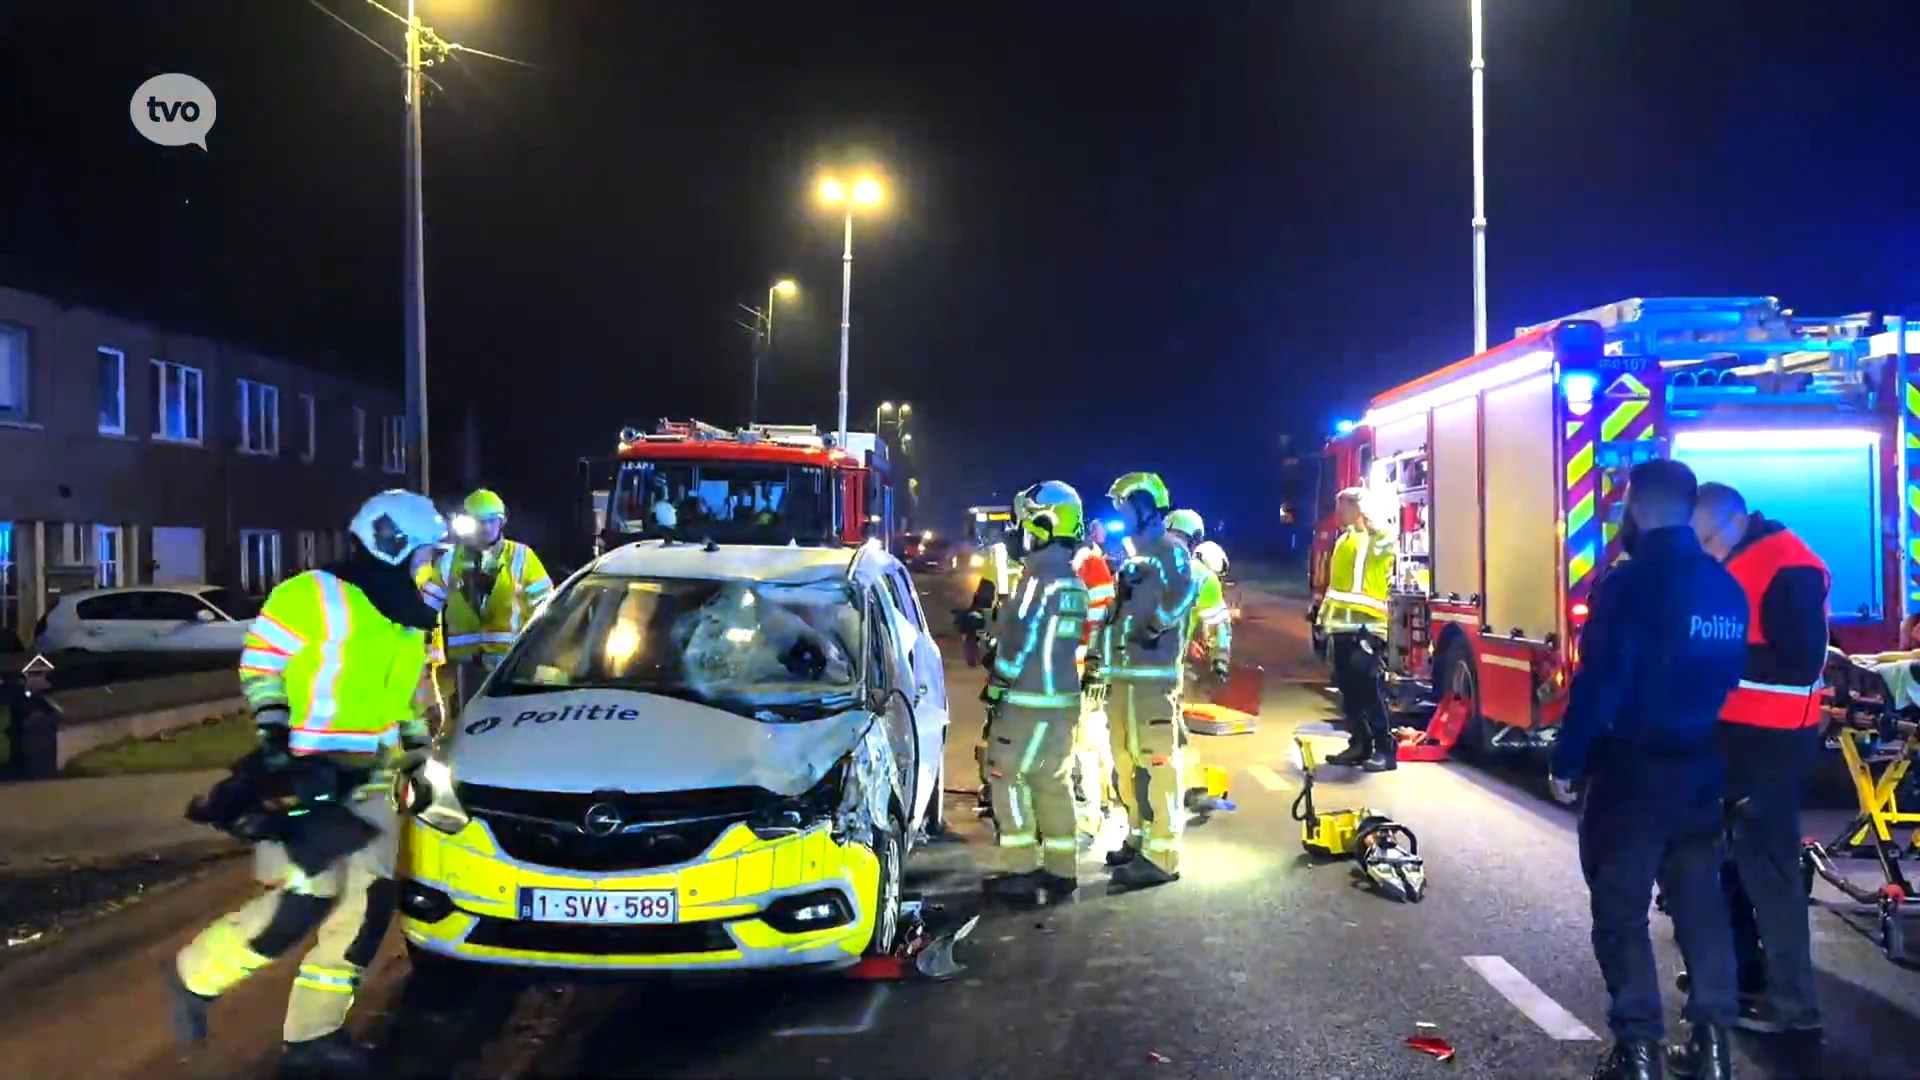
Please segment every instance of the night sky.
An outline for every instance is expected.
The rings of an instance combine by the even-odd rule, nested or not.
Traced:
[[[446,434],[473,401],[486,422],[486,477],[515,504],[565,509],[579,455],[607,453],[621,425],[689,414],[727,425],[745,420],[751,342],[733,321],[779,275],[799,280],[800,301],[780,311],[761,419],[832,424],[837,360],[839,221],[809,201],[822,165],[876,162],[894,184],[887,212],[855,226],[852,426],[866,427],[879,400],[912,401],[917,464],[939,528],[964,505],[1058,476],[1096,497],[1119,471],[1148,467],[1246,547],[1275,521],[1281,433],[1309,440],[1383,388],[1466,354],[1471,347],[1470,122],[1467,0],[975,3],[958,10],[904,4],[606,0],[421,0],[423,17],[449,39],[530,62],[532,70],[472,57],[437,67],[426,120],[428,331],[435,427]],[[1491,298],[1494,341],[1527,323],[1634,295],[1776,295],[1804,314],[1920,307],[1920,202],[1911,1],[1486,0]],[[401,77],[389,58],[303,0],[15,1],[0,9],[11,121],[0,129],[6,214],[0,247],[21,284],[50,280],[177,325],[398,382],[401,374]],[[209,152],[153,147],[130,130],[126,102],[141,80],[167,70],[198,75],[219,95]],[[365,0],[317,0],[397,52],[403,27]]]

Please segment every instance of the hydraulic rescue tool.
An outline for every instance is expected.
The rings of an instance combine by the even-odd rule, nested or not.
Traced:
[[[1373,808],[1357,808],[1322,811],[1315,806],[1313,793],[1316,759],[1312,748],[1303,736],[1294,737],[1304,786],[1292,805],[1292,818],[1302,824],[1302,848],[1310,857],[1331,859],[1354,858],[1355,872],[1386,897],[1415,904],[1424,898],[1427,884],[1423,858],[1419,855],[1417,834]]]

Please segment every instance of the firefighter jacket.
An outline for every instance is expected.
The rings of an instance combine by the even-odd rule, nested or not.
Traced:
[[[1388,619],[1388,600],[1395,553],[1395,539],[1390,532],[1365,524],[1357,524],[1344,530],[1334,544],[1328,564],[1327,586],[1319,607],[1317,623],[1329,632],[1383,629]]]
[[[527,545],[504,539],[483,553],[459,546],[440,556],[421,592],[430,606],[443,611],[445,660],[457,662],[480,656],[498,657],[506,652],[530,619],[552,594],[553,584],[539,558]]]
[[[1829,638],[1827,604],[1830,576],[1821,559],[1797,536],[1778,523],[1751,514],[1747,531],[1724,564],[1741,586],[1748,601],[1745,668],[1740,683],[1728,697],[1719,717],[1730,724],[1777,730],[1796,730],[1816,725],[1822,717],[1820,694]]]
[[[1080,682],[1077,663],[1089,610],[1088,591],[1073,567],[1073,552],[1058,544],[1045,546],[1027,556],[1019,585],[1002,605],[995,625],[996,655],[993,665],[994,680],[1007,688],[1002,699],[1007,705],[1046,709],[1080,709]]]
[[[415,703],[427,661],[425,630],[396,623],[379,609],[365,591],[328,569],[306,571],[274,587],[244,640],[239,669],[241,688],[255,714],[278,708],[287,709],[288,748],[293,754],[368,755],[379,758],[406,740],[424,739],[428,733]]]
[[[1119,570],[1115,605],[1106,639],[1107,674],[1114,679],[1178,683],[1183,675],[1190,615],[1199,591],[1192,558],[1185,546],[1161,529],[1128,540],[1134,553]]]
[[[1072,559],[1073,569],[1087,590],[1088,608],[1086,623],[1079,653],[1080,669],[1084,675],[1086,660],[1090,657],[1097,658],[1101,656],[1102,640],[1114,602],[1116,591],[1115,577],[1108,561],[1098,548],[1091,545],[1084,545],[1074,552]]]
[[[1595,585],[1589,595],[1590,614],[1581,636],[1581,656],[1553,752],[1551,774],[1562,781],[1580,779],[1598,760],[1692,762],[1705,771],[1721,767],[1714,746],[1718,715],[1729,693],[1739,684],[1746,661],[1748,603],[1733,575],[1701,548],[1690,527],[1680,526],[1641,532],[1633,556]]]
[[[1195,561],[1192,565],[1198,584],[1197,598],[1189,621],[1189,633],[1192,640],[1203,643],[1209,661],[1230,662],[1232,642],[1232,611],[1227,601],[1222,579],[1205,565]]]

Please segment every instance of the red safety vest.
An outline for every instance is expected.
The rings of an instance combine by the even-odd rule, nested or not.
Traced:
[[[1734,554],[1724,565],[1745,591],[1749,606],[1747,641],[1750,647],[1768,645],[1761,621],[1762,601],[1777,572],[1788,568],[1816,567],[1830,584],[1830,576],[1822,560],[1793,533],[1782,530],[1766,536]],[[1796,686],[1743,679],[1722,706],[1721,721],[1774,730],[1796,730],[1818,724],[1821,718],[1820,680],[1809,686]]]

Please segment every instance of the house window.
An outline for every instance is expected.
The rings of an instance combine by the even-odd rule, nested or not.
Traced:
[[[240,534],[241,560],[241,583],[243,590],[254,596],[263,596],[281,580],[281,546],[279,532],[270,530],[243,530]]]
[[[0,421],[25,422],[30,420],[30,334],[22,327],[0,325]]]
[[[355,468],[365,468],[367,461],[367,427],[368,415],[364,408],[356,406],[352,409],[354,428],[355,450],[353,464]]]
[[[405,473],[407,466],[406,427],[404,417],[391,416],[386,418],[383,427],[383,470],[388,473],[401,474]]]
[[[155,420],[153,436],[156,440],[199,445],[203,440],[204,405],[201,370],[171,362],[154,359],[151,365],[153,398],[155,402]]]
[[[320,565],[319,542],[319,534],[315,531],[308,530],[297,533],[297,566],[302,571],[314,569]]]
[[[123,351],[103,346],[96,349],[96,358],[98,377],[97,429],[100,434],[126,435],[126,400],[125,357]]]
[[[14,530],[11,523],[0,523],[0,633],[17,635],[19,627],[18,618],[18,595],[14,546]]]
[[[237,382],[237,403],[240,432],[239,448],[242,453],[273,456],[279,453],[279,420],[277,387],[240,378]]]
[[[116,526],[96,524],[93,528],[95,549],[95,571],[96,587],[105,588],[119,587],[123,584],[122,575],[125,566],[123,530]]]
[[[317,458],[317,402],[314,394],[300,394],[301,414],[305,428],[304,448],[301,457],[302,462],[311,463]]]

